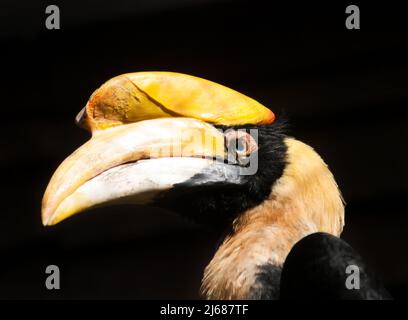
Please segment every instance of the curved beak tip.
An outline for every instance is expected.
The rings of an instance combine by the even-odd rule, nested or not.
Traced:
[[[50,214],[48,213],[46,207],[45,209],[43,205],[43,207],[41,211],[41,219],[43,226],[48,226],[52,225],[52,214]]]
[[[51,225],[47,219],[42,219],[42,222],[43,226],[46,226],[44,227],[49,226]]]

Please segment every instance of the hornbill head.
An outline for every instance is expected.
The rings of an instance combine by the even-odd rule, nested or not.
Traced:
[[[225,238],[205,271],[201,289],[204,296],[217,299],[253,298],[276,298],[279,294],[279,278],[282,265],[289,251],[298,240],[311,233],[320,231],[339,236],[344,224],[344,208],[341,196],[332,175],[323,161],[312,148],[303,143],[285,135],[282,123],[275,120],[274,113],[253,99],[214,82],[183,74],[166,72],[140,72],[118,76],[108,81],[93,93],[84,109],[78,115],[75,122],[92,132],[92,138],[64,160],[52,177],[43,198],[42,219],[44,225],[53,225],[75,214],[98,206],[120,203],[148,204],[171,209],[194,221],[228,230]]]

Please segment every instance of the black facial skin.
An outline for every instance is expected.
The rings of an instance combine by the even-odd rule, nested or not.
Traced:
[[[206,168],[207,172],[201,173],[182,183],[175,185],[173,189],[159,196],[155,201],[155,205],[169,209],[180,214],[188,219],[218,229],[224,229],[231,224],[232,220],[239,214],[250,208],[255,207],[268,197],[275,181],[281,177],[286,163],[286,152],[287,148],[284,142],[285,135],[284,133],[285,125],[283,121],[276,121],[272,124],[262,126],[246,125],[229,127],[223,126],[215,126],[225,131],[229,129],[245,129],[248,134],[250,129],[258,129],[258,169],[255,175],[237,175],[238,165],[228,165],[228,169],[232,174],[230,179],[217,179],[208,180],[208,176],[215,177],[220,176],[221,170],[217,166]]]

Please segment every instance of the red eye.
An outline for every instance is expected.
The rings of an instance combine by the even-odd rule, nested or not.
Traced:
[[[230,131],[225,134],[227,147],[229,152],[235,152],[237,156],[241,158],[244,157],[248,157],[251,153],[255,152],[258,148],[257,144],[255,140],[251,135],[246,132],[242,130],[236,131]]]

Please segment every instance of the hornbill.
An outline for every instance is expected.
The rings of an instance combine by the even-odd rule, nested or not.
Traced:
[[[331,242],[324,235],[340,236],[344,225],[344,206],[342,196],[334,179],[326,164],[311,147],[285,134],[284,123],[276,119],[273,112],[255,100],[222,85],[189,75],[169,72],[138,72],[121,75],[109,80],[94,92],[76,118],[77,124],[91,132],[93,137],[62,162],[52,177],[44,194],[42,205],[42,220],[44,225],[53,225],[75,214],[95,207],[120,203],[148,204],[173,210],[194,221],[225,230],[225,236],[204,272],[201,293],[208,299],[266,299],[279,297],[282,267],[292,247],[306,236],[319,232],[326,244]],[[287,289],[293,284],[284,277]]]

